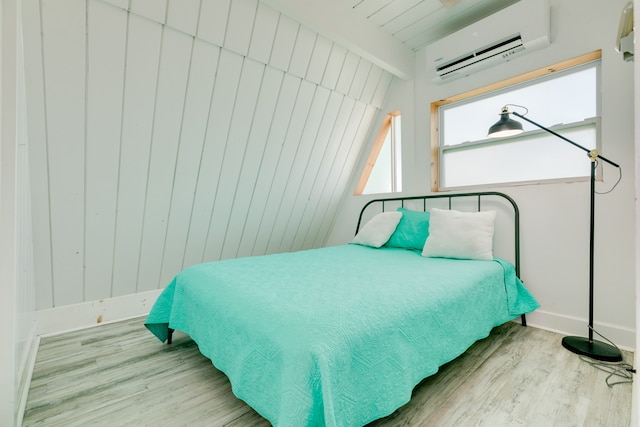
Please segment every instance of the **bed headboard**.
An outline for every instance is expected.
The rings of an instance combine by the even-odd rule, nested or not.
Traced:
[[[356,228],[356,235],[359,230],[364,218],[382,212],[395,210],[399,207],[404,207],[408,209],[426,211],[433,207],[441,209],[454,209],[466,211],[480,211],[490,205],[493,209],[497,206],[513,208],[507,213],[511,216],[513,223],[513,261],[517,276],[520,277],[520,249],[519,226],[519,210],[515,201],[508,195],[498,192],[472,192],[468,193],[447,194],[443,193],[419,196],[401,197],[378,199],[370,200],[361,210]]]

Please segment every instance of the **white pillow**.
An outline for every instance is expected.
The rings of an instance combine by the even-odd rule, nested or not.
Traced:
[[[384,212],[379,214],[378,214],[368,221],[360,230],[354,238],[353,243],[378,248],[386,243],[395,230],[402,216],[402,212]]]
[[[463,259],[493,260],[493,239],[496,211],[468,212],[463,212],[452,210],[444,210],[433,208],[430,215],[429,234],[424,246],[422,255],[426,257],[437,257]]]

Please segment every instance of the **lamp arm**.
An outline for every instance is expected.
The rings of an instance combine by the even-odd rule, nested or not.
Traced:
[[[586,152],[590,155],[592,151],[587,148],[582,146],[571,140],[557,133],[552,130],[545,127],[519,113],[515,111],[511,113],[520,118],[557,137],[565,141]],[[618,164],[604,157],[597,153],[596,158],[599,158],[613,166],[620,168]]]

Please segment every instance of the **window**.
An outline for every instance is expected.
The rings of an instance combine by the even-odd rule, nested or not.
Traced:
[[[401,117],[399,112],[394,112],[386,115],[371,152],[355,191],[355,195],[366,194],[398,192],[402,191],[401,131]]]
[[[432,104],[432,128],[437,123],[437,128],[432,130],[432,142],[434,137],[438,146],[431,148],[436,157],[433,188],[438,190],[471,186],[578,179],[590,176],[590,162],[584,160],[585,153],[521,119],[525,132],[514,137],[495,139],[487,138],[487,129],[499,119],[500,108],[508,103],[526,106],[530,113],[527,117],[588,148],[597,148],[599,144],[600,120],[599,93],[600,51],[593,53],[522,76],[506,83],[501,87],[494,86],[448,100]],[[517,107],[509,107],[523,115],[527,110]]]

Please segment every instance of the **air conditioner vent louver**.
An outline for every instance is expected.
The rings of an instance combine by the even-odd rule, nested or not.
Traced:
[[[481,48],[476,51],[437,67],[436,71],[441,74],[447,74],[459,69],[464,68],[498,55],[508,54],[508,52],[514,51],[518,52],[520,48],[524,49],[521,36],[517,34],[506,39]]]
[[[440,83],[469,75],[482,69],[508,61],[520,55],[549,45],[549,7],[548,0],[522,0],[517,3],[467,27],[427,47],[427,59],[435,75],[432,81]]]

